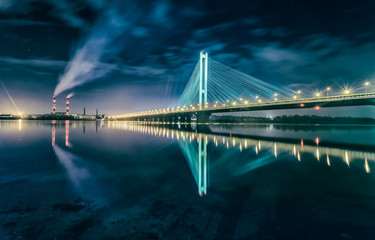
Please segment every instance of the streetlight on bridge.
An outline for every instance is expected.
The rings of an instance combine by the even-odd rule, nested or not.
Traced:
[[[368,91],[368,87],[370,84],[369,80],[368,82],[367,80],[364,85],[365,85],[366,93],[367,95]]]
[[[329,87],[326,88],[327,98],[328,96],[328,92],[332,89]]]

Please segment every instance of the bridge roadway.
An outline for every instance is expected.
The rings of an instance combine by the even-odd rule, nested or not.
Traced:
[[[147,123],[191,123],[193,115],[194,117],[195,115],[197,123],[208,123],[210,115],[217,113],[251,111],[275,110],[290,109],[298,109],[320,107],[318,108],[350,106],[371,105],[375,105],[375,92],[370,93],[356,94],[310,98],[306,98],[287,100],[283,100],[257,103],[253,102],[248,104],[240,104],[229,106],[208,107],[200,109],[187,108],[183,110],[162,110],[155,112],[144,112],[131,114],[127,114],[115,116],[111,116],[111,119],[133,121],[141,121]]]

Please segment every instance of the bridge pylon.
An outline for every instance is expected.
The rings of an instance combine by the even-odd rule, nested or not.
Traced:
[[[199,110],[208,106],[207,101],[207,96],[208,68],[208,52],[204,53],[204,51],[203,50],[200,54],[200,63],[199,82]]]

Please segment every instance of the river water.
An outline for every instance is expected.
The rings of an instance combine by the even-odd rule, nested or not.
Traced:
[[[250,125],[232,124],[189,125],[144,125],[126,122],[106,121],[52,121],[2,120],[0,126],[0,239],[373,239],[375,232],[375,125],[298,125],[254,124]]]

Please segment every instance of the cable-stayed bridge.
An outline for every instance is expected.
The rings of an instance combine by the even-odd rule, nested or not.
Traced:
[[[199,60],[195,67],[191,76],[177,104],[166,108],[150,110],[114,116],[110,117],[119,120],[125,120],[158,123],[173,123],[182,122],[189,123],[193,121],[200,123],[208,122],[211,115],[215,113],[268,110],[314,108],[319,109],[323,107],[355,106],[360,105],[375,105],[375,92],[368,92],[369,81],[365,83],[366,93],[354,93],[349,89],[344,89],[338,94],[329,96],[330,87],[321,92],[315,92],[313,97],[307,98],[302,96],[301,91],[294,91],[285,87],[268,83],[213,60],[208,58],[208,54],[201,52]]]

